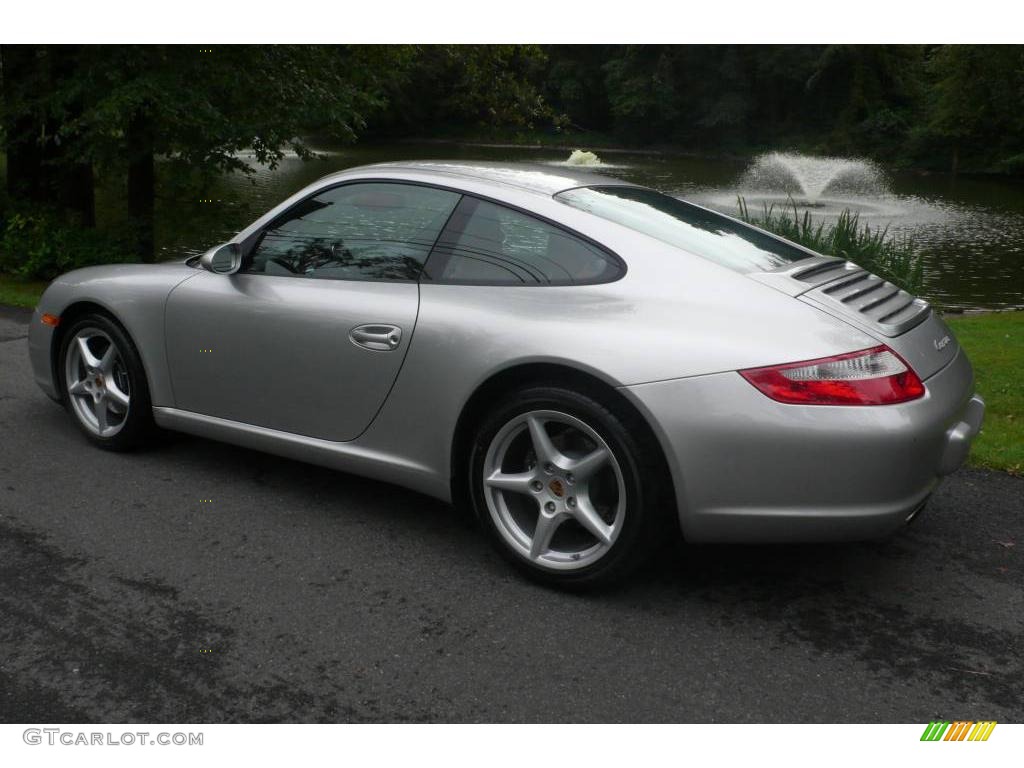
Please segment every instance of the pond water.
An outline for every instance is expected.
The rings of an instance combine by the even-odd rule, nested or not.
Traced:
[[[738,195],[743,195],[753,213],[764,204],[787,205],[791,198],[817,218],[832,220],[845,208],[859,214],[862,221],[912,238],[924,260],[924,296],[945,309],[992,309],[1024,306],[1024,183],[1014,180],[891,172],[858,161],[773,154],[752,161],[709,159],[669,155],[604,151],[598,151],[602,163],[590,169],[644,185],[736,215]],[[254,164],[255,175],[229,174],[219,178],[198,200],[184,200],[162,188],[157,221],[157,243],[163,257],[196,253],[225,240],[292,193],[324,174],[361,164],[393,160],[439,158],[499,160],[564,164],[570,153],[562,150],[463,145],[392,143],[324,150],[320,159],[307,161],[287,156],[274,171]]]

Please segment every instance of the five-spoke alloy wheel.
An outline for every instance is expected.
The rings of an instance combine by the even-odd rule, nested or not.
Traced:
[[[123,428],[130,410],[131,388],[128,373],[116,346],[107,334],[100,329],[87,327],[77,332],[69,345],[65,363],[65,380],[71,407],[81,424],[98,437],[107,438],[114,436]]]
[[[527,412],[511,419],[493,438],[484,463],[487,506],[495,526],[511,547],[530,560],[554,569],[579,569],[592,563],[608,552],[622,528],[626,509],[625,491],[620,467],[608,446],[595,430],[579,419],[565,413],[544,410]]]
[[[132,344],[119,326],[106,316],[98,314],[81,317],[65,332],[61,346],[61,375],[66,403],[84,433],[96,444],[113,449],[129,448],[139,443],[152,426],[148,388],[139,357]]]
[[[656,480],[650,480],[637,457],[643,453],[634,423],[628,425],[620,415],[601,402],[579,392],[553,387],[537,387],[522,391],[488,417],[478,432],[470,458],[470,490],[477,515],[501,551],[528,574],[548,583],[585,585],[610,579],[638,561],[651,543],[650,533],[658,516],[656,509],[646,509],[657,497]]]

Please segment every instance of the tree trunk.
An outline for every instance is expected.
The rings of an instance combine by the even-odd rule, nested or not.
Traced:
[[[155,168],[154,153],[154,139],[152,122],[149,116],[142,112],[136,112],[129,121],[127,129],[128,167],[128,178],[127,185],[129,218],[134,234],[137,254],[145,261],[152,261],[154,257]]]

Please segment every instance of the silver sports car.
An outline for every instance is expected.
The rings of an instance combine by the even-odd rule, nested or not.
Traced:
[[[370,165],[328,176],[292,196],[223,245],[187,262],[91,267],[61,276],[44,292],[28,338],[35,377],[47,395],[65,404],[88,439],[100,447],[127,449],[152,436],[156,426],[221,440],[400,484],[441,499],[469,504],[500,551],[531,576],[559,584],[588,585],[621,576],[671,530],[694,542],[832,540],[873,537],[893,533],[918,513],[941,478],[961,465],[980,426],[985,405],[974,393],[972,367],[951,332],[927,303],[844,260],[822,256],[710,210],[628,183],[569,169],[440,161]]]

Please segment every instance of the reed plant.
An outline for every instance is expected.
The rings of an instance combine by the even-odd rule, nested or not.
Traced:
[[[738,199],[739,217],[742,221],[770,232],[819,253],[847,259],[912,293],[919,293],[922,287],[923,269],[921,257],[909,235],[891,235],[888,227],[873,227],[860,221],[858,214],[845,209],[834,223],[816,220],[809,210],[800,211],[796,202],[791,197],[786,205],[777,209],[775,205],[764,204],[759,214],[751,213],[745,200],[741,195]]]

